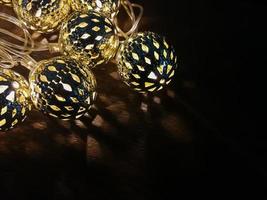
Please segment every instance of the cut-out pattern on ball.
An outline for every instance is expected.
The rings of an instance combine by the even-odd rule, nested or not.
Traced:
[[[69,0],[13,0],[13,6],[15,11],[18,16],[27,27],[35,31],[44,32],[44,33],[48,32],[52,32],[56,30],[63,21],[68,15],[71,7],[70,8]]]
[[[86,65],[93,62],[95,66],[101,64],[110,60],[115,54],[119,44],[119,40],[116,34],[114,26],[111,21],[107,18],[95,12],[83,13],[75,12],[63,25],[60,34],[60,39],[59,39],[61,47],[64,53],[74,59],[82,62]]]
[[[28,112],[31,108],[30,100],[29,87],[27,82],[24,77],[13,71],[8,69],[0,69],[0,131],[5,131],[10,129],[14,127],[21,122],[24,121]]]
[[[120,50],[118,59],[119,59],[118,69],[121,76],[124,81],[135,90],[141,93],[146,92],[151,92],[158,91],[164,88],[165,85],[169,84],[173,77],[175,73],[177,66],[177,57],[173,47],[167,43],[165,38],[155,33],[150,32],[141,33],[135,34],[131,37],[122,45]]]
[[[94,76],[89,70],[84,67],[79,63],[71,59],[64,57],[57,57],[50,60],[43,61],[39,63],[39,64],[30,76],[30,80],[31,94],[34,105],[41,111],[45,114],[58,118],[65,120],[76,119],[82,116],[89,110],[93,103],[96,97],[96,81]]]
[[[107,17],[111,17],[112,18],[116,16],[119,10],[120,4],[120,0],[70,0],[72,8],[76,11],[86,12],[91,11],[96,11],[102,14]]]

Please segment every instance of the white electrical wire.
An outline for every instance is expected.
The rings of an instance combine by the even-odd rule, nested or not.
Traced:
[[[8,22],[13,24],[17,27],[23,32],[23,36],[19,36],[19,35],[9,31],[0,26],[0,33],[11,38],[15,42],[11,42],[3,38],[0,38],[0,64],[2,68],[12,68],[20,63],[21,64],[31,70],[36,63],[36,61],[29,55],[33,52],[39,51],[43,51],[58,52],[60,48],[59,49],[58,43],[49,43],[45,44],[37,42],[35,42],[31,34],[23,23],[18,19],[6,13],[0,12],[0,19]],[[143,15],[143,8],[141,5],[132,3],[128,0],[121,0],[121,4],[130,19],[131,23],[131,28],[126,32],[122,30],[119,26],[118,20],[117,16],[114,20],[114,22],[117,32],[118,36],[126,39],[136,32],[141,19]],[[139,13],[137,17],[134,10],[134,9],[139,8]],[[22,43],[20,45],[17,43]]]

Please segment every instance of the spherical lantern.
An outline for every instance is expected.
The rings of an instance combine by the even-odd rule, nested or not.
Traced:
[[[112,18],[117,15],[120,5],[120,0],[71,0],[71,5],[73,9],[73,10],[82,12],[95,11],[96,11],[107,17],[111,17]]]
[[[94,63],[94,65],[98,65],[106,62],[110,60],[115,54],[119,44],[119,40],[116,34],[115,28],[110,20],[96,12],[92,12],[84,13],[76,12],[64,23],[60,32],[60,36],[59,43],[64,54],[87,65],[89,63]]]
[[[17,15],[27,27],[35,31],[41,32],[43,33],[52,32],[56,30],[63,21],[68,15],[70,10],[70,7],[69,0],[13,0],[13,6],[15,11]]]
[[[96,81],[94,75],[87,69],[82,65],[74,60],[64,57],[57,57],[52,59],[40,62],[33,72],[30,75],[30,79],[31,95],[33,102],[37,109],[48,115],[65,120],[76,119],[84,115],[89,110],[93,103],[96,97]]]
[[[147,92],[151,92],[158,91],[164,88],[164,86],[170,83],[175,73],[177,66],[177,58],[174,49],[171,45],[166,42],[165,38],[155,33],[149,32],[135,34],[126,41],[121,47],[119,52],[118,63],[118,70],[124,82],[130,86],[135,90],[142,93]]]
[[[31,108],[30,99],[29,87],[27,82],[24,77],[17,73],[9,69],[0,69],[0,131],[5,131],[14,128],[16,125],[25,120],[28,112]]]

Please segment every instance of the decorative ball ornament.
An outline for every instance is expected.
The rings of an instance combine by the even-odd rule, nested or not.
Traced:
[[[30,109],[31,111],[30,95],[28,83],[23,76],[9,69],[0,69],[0,131],[5,131],[14,128],[16,125],[25,120],[27,114]]]
[[[49,60],[41,61],[35,69],[30,75],[30,82],[31,94],[32,100],[37,109],[48,115],[65,120],[76,119],[82,116],[89,110],[93,103],[96,97],[96,81],[94,75],[87,69],[75,60],[64,57],[57,57]]]
[[[164,86],[170,83],[173,76],[177,67],[177,57],[175,53],[174,48],[166,42],[165,38],[155,33],[149,32],[135,34],[127,40],[125,42],[121,47],[118,56],[119,61],[118,68],[119,73],[126,84],[130,86],[135,90],[142,93],[147,92],[151,92],[158,91],[164,88]]]
[[[41,32],[44,33],[51,32],[55,31],[62,22],[68,15],[71,7],[68,0],[13,0],[13,6],[16,13],[19,19],[29,28],[35,31]]]
[[[94,62],[94,66],[104,63],[110,60],[116,53],[117,49],[119,45],[119,39],[116,33],[115,27],[112,23],[108,18],[103,16],[96,12],[92,12],[84,13],[76,12],[67,19],[63,24],[60,32],[59,43],[64,54],[87,65]]]
[[[0,0],[0,4],[2,4],[8,6],[12,6],[12,0]]]
[[[120,5],[120,0],[70,0],[73,10],[78,11],[85,12],[92,11],[96,11],[107,17],[114,18],[118,13]]]

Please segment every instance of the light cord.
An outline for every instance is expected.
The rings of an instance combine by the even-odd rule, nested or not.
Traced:
[[[0,12],[0,19],[11,23],[23,31],[23,36],[20,36],[5,29],[0,27],[0,32],[1,34],[9,37],[15,41],[19,42],[24,44],[18,44],[14,42],[11,42],[0,37],[0,64],[2,68],[6,68],[10,69],[19,64],[19,63],[30,70],[32,70],[37,62],[29,55],[33,52],[48,51],[51,53],[59,52],[58,43],[49,43],[45,44],[40,42],[35,42],[32,36],[26,27],[16,18],[12,16],[2,12]]]
[[[14,41],[22,43],[23,44],[18,44],[14,42],[11,42],[0,37],[0,63],[1,67],[6,68],[12,68],[20,63],[22,65],[30,70],[32,70],[37,62],[29,55],[33,52],[49,51],[49,53],[60,52],[60,48],[58,43],[47,43],[35,42],[31,34],[23,23],[18,19],[6,13],[0,12],[0,19],[11,23],[17,27],[23,32],[23,36],[19,36],[19,35],[0,27],[0,33],[11,38]],[[131,28],[126,32],[121,29],[118,22],[118,17],[115,17],[114,22],[117,31],[117,35],[125,40],[129,38],[132,34],[136,32],[141,19],[143,15],[143,8],[141,5],[132,3],[128,0],[122,0],[121,4],[125,11],[131,22]],[[137,17],[135,12],[135,8],[139,8],[139,13]]]
[[[12,16],[5,13],[0,12],[0,19],[11,23],[23,31],[23,37],[22,37],[7,30],[2,28],[0,28],[0,33],[7,36],[11,38],[15,41],[21,42],[24,44],[19,45],[14,42],[10,42],[2,38],[0,38],[0,56],[1,60],[0,61],[1,67],[6,68],[12,68],[20,63],[24,65],[26,67],[32,69],[32,67],[27,65],[27,64],[32,63],[36,63],[33,58],[30,57],[31,52],[32,54],[32,49],[34,49],[34,42],[31,36],[31,35],[25,26],[16,18]]]
[[[144,9],[143,8],[141,5],[132,3],[128,0],[122,0],[121,3],[122,6],[126,12],[131,21],[131,29],[126,32],[121,29],[118,22],[118,17],[115,18],[114,21],[115,26],[117,31],[117,35],[120,37],[125,38],[123,39],[128,39],[132,34],[136,32],[139,24],[143,16]],[[139,9],[139,13],[137,17],[136,16],[134,9],[134,8],[138,8]]]

